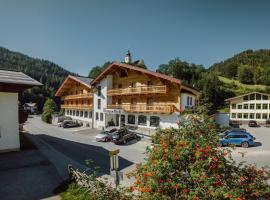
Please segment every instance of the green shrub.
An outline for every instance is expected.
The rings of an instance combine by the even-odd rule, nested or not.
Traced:
[[[47,123],[51,123],[52,118],[52,114],[56,112],[57,110],[57,106],[53,99],[47,99],[43,107],[43,112],[41,116],[42,121],[43,121]]]
[[[46,122],[47,123],[51,123],[52,117],[52,113],[47,111],[44,111],[41,116],[42,121]]]

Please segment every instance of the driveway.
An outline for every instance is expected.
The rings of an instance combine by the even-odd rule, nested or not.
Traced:
[[[131,141],[125,145],[119,145],[119,146],[109,142],[108,143],[98,142],[95,141],[95,136],[99,131],[95,129],[83,128],[65,129],[47,124],[41,121],[40,117],[34,116],[28,119],[28,122],[24,125],[28,133],[28,136],[48,158],[53,163],[54,163],[59,173],[63,179],[68,178],[67,169],[67,165],[71,164],[82,171],[90,168],[93,169],[95,165],[100,167],[99,174],[104,175],[110,173],[110,166],[109,151],[112,150],[120,149],[119,162],[120,170],[125,173],[135,168],[135,163],[143,162],[145,155],[146,148],[150,143],[149,139],[143,138],[139,141]],[[87,159],[93,161],[93,165],[91,166],[86,164]]]
[[[233,152],[233,157],[238,161],[246,161],[246,162],[251,164],[255,164],[259,167],[265,166],[266,165],[270,166],[270,128],[263,127],[253,128],[246,126],[248,125],[244,125],[240,128],[245,128],[249,132],[255,137],[256,137],[256,142],[254,147],[245,148],[237,147]],[[241,153],[245,153],[245,157],[243,158],[242,159]]]
[[[48,161],[46,157],[40,153],[37,149],[31,150],[23,150],[25,151],[6,153],[0,154],[0,200],[32,200],[48,198],[54,196],[53,192],[56,187],[61,183],[62,179],[58,174],[54,166]]]

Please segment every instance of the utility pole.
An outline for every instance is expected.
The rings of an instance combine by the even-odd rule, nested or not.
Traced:
[[[118,155],[120,152],[120,151],[118,148],[117,150],[109,151],[110,161],[110,172],[111,176],[115,179],[114,180],[116,187],[119,185],[120,179],[122,180],[123,178],[123,173],[119,172],[119,159]]]

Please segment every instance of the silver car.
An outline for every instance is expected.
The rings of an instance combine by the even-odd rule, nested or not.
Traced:
[[[108,128],[104,130],[103,130],[98,134],[97,134],[95,138],[96,138],[96,141],[100,141],[107,142],[112,140],[113,135],[117,133],[118,129],[114,127],[110,127],[112,128]]]

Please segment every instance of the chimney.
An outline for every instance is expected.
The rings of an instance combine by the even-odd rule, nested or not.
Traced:
[[[132,59],[130,51],[128,50],[124,60],[124,62],[128,64],[132,62]]]

